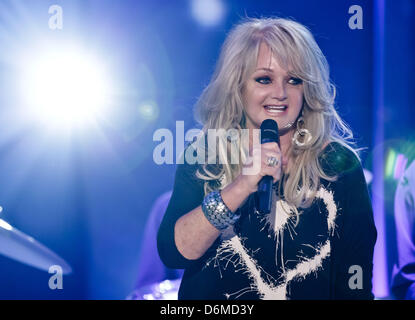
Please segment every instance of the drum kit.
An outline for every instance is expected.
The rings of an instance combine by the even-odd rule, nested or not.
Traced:
[[[72,270],[69,264],[55,253],[39,242],[32,237],[15,228],[3,219],[0,219],[0,254],[17,261],[35,268],[49,272],[51,266],[59,266],[64,274],[70,274]],[[177,300],[178,291],[181,279],[167,280],[140,288],[132,292],[126,299],[129,300]],[[2,209],[0,206],[0,214]]]
[[[56,254],[45,246],[28,235],[20,231],[12,226],[4,220],[0,218],[0,254],[25,264],[41,270],[48,271],[51,266],[59,266],[61,269],[63,274],[70,274],[72,270],[69,264]],[[0,212],[3,210],[0,206]]]

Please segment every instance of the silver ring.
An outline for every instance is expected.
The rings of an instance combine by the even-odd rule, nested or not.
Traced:
[[[269,167],[274,167],[278,165],[279,164],[279,160],[275,157],[271,156],[269,157],[268,157],[266,162]]]

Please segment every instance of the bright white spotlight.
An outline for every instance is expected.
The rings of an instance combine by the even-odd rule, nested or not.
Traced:
[[[222,0],[192,0],[191,7],[194,18],[200,23],[205,26],[213,26],[218,24],[223,18],[225,10]]]
[[[58,52],[54,51],[30,60],[27,65],[24,77],[23,93],[26,98],[26,102],[33,116],[39,120],[44,121],[52,125],[63,126],[79,125],[92,120],[108,106],[109,92],[109,86],[107,83],[107,77],[102,66],[98,63],[97,59],[77,51],[69,50],[65,52]]]

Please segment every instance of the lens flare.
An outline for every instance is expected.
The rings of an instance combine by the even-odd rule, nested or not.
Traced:
[[[93,120],[108,107],[110,86],[107,82],[108,78],[103,67],[96,58],[89,55],[74,51],[60,52],[52,51],[32,59],[28,63],[23,75],[22,88],[30,119],[53,125],[66,126],[78,125]]]

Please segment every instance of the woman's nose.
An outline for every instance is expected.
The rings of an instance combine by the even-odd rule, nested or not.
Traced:
[[[287,97],[285,84],[276,82],[272,88],[272,92],[273,98],[274,98],[281,101],[285,100]]]

